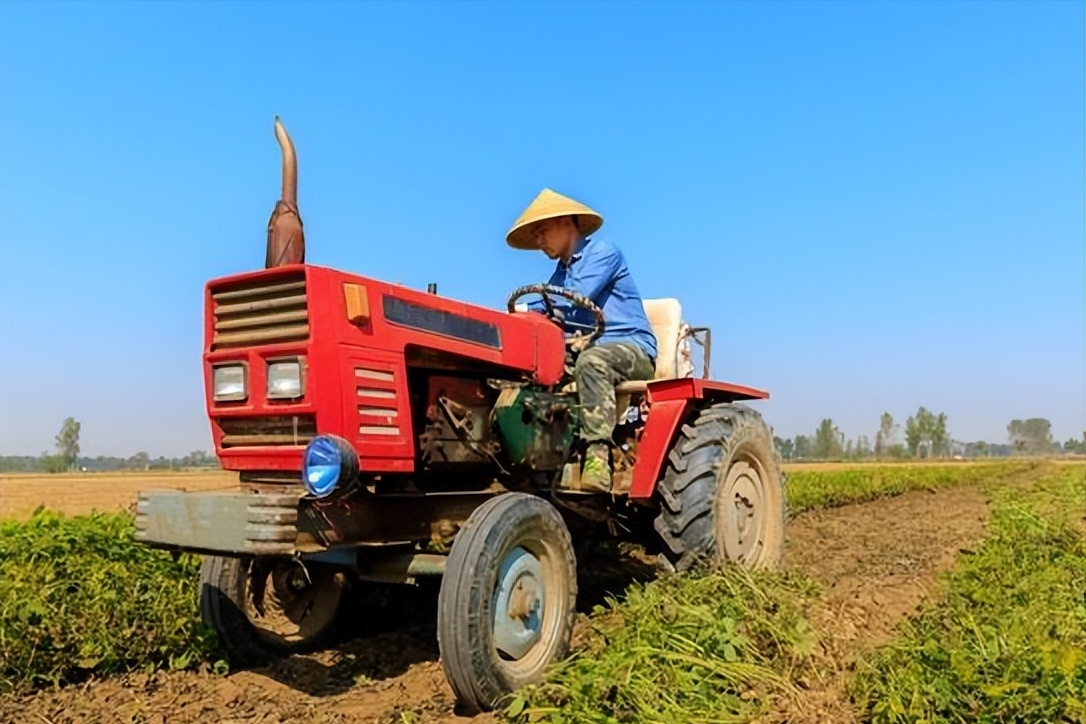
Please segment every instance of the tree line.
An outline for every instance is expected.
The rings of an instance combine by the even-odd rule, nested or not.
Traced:
[[[832,460],[1003,457],[1014,455],[1086,454],[1086,430],[1081,441],[1072,438],[1062,444],[1053,439],[1050,421],[1044,418],[1016,419],[1007,424],[1008,443],[962,442],[951,439],[946,413],[935,413],[921,406],[916,414],[907,418],[903,431],[888,411],[881,414],[873,445],[867,434],[848,440],[830,418],[823,419],[812,435],[798,435],[793,438],[773,437],[778,454],[785,460]],[[104,472],[126,470],[146,471],[200,468],[215,469],[221,466],[215,454],[197,450],[181,458],[151,457],[146,451],[140,451],[127,458],[101,455],[93,458],[80,456],[79,440],[81,424],[72,417],[67,417],[55,439],[55,452],[45,451],[38,456],[0,456],[0,472],[45,472],[58,473],[70,471]]]
[[[921,406],[915,414],[907,418],[903,430],[888,411],[881,415],[873,444],[867,435],[860,435],[854,439],[847,439],[830,418],[824,418],[812,435],[798,435],[793,438],[774,437],[775,448],[784,460],[919,459],[957,457],[967,458],[984,457],[1005,457],[1013,455],[1037,455],[1086,454],[1086,430],[1081,439],[1072,438],[1061,444],[1052,437],[1050,420],[1044,418],[1014,419],[1007,426],[1007,443],[991,443],[984,441],[965,442],[952,439],[949,431],[947,415],[943,412],[936,413]]]
[[[140,451],[127,458],[100,455],[95,457],[81,456],[79,438],[82,425],[72,417],[67,417],[55,439],[55,448],[54,452],[44,451],[38,456],[0,456],[0,472],[39,472],[58,473],[75,471],[104,472],[128,470],[143,471],[155,470],[206,469],[220,469],[220,462],[214,454],[201,450],[193,451],[183,457],[168,458],[161,456],[153,458],[145,451]]]

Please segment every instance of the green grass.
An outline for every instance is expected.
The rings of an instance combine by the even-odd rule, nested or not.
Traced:
[[[135,542],[131,515],[116,513],[68,517],[38,510],[29,520],[0,522],[0,693],[12,693],[32,687],[78,680],[91,672],[102,674],[142,668],[183,668],[206,659],[212,650],[213,636],[201,625],[196,607],[199,559],[184,554],[175,561],[168,555]]]
[[[583,649],[553,672],[547,684],[520,692],[505,709],[506,718],[516,721],[563,723],[655,722],[681,724],[746,721],[768,709],[773,701],[797,695],[792,681],[807,668],[815,637],[801,613],[802,601],[815,594],[812,583],[800,577],[776,573],[726,569],[700,576],[672,575],[629,589],[621,603],[613,600],[593,613],[589,640]]]
[[[800,471],[788,475],[787,498],[789,509],[793,514],[812,509],[836,507],[890,497],[914,490],[935,490],[955,486],[997,482],[1031,471],[1043,465],[1042,461],[1017,460],[985,463],[904,466],[864,466],[851,469],[824,471]]]
[[[1027,487],[1009,485],[995,489],[989,539],[972,555],[965,556],[945,579],[940,597],[919,615],[903,623],[899,638],[861,666],[852,691],[867,720],[881,724],[895,722],[1086,722],[1086,538],[1070,522],[1086,513],[1086,483],[1083,468],[1066,468]]]

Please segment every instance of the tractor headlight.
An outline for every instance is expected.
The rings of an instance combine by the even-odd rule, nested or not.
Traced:
[[[314,438],[305,449],[303,460],[302,483],[308,493],[317,498],[325,498],[338,490],[344,493],[355,481],[358,474],[358,460],[357,453],[348,441],[338,436],[324,434]]]
[[[304,386],[302,376],[302,366],[300,358],[270,362],[267,366],[267,399],[294,399],[302,397],[304,392]]]
[[[213,368],[213,400],[218,401],[238,401],[245,400],[248,395],[246,380],[246,370],[244,365],[238,364],[217,366]]]

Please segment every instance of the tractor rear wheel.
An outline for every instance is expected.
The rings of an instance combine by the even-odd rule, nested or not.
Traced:
[[[719,403],[703,408],[692,423],[684,426],[670,453],[665,474],[658,487],[660,511],[653,525],[664,543],[662,563],[675,570],[687,570],[699,560],[738,563],[749,568],[772,567],[779,563],[783,555],[785,506],[784,486],[769,428],[758,413],[745,406],[732,403]]]
[[[209,556],[204,558],[201,570],[200,610],[203,621],[214,630],[231,663],[237,666],[257,666],[277,657],[308,651],[320,645],[333,630],[344,594],[344,576],[331,567],[313,564],[305,567],[293,560],[263,558],[243,559],[231,557]]]
[[[571,537],[560,515],[550,503],[536,496],[520,493],[506,493],[490,500],[475,509],[453,542],[443,575],[438,600],[437,632],[442,668],[460,703],[473,710],[490,710],[517,688],[541,681],[547,667],[567,653],[574,620],[577,589],[575,557]]]

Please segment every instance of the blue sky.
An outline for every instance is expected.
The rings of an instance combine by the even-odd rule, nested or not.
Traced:
[[[954,439],[1004,441],[1009,419],[1047,416],[1061,441],[1086,429],[1086,306],[1084,244],[1084,7],[1082,2],[976,3],[396,4],[22,3],[0,3],[0,454],[36,454],[49,447],[67,414],[81,420],[86,454],[180,454],[210,446],[200,376],[202,286],[208,278],[262,266],[265,224],[278,193],[278,154],[271,119],[283,116],[300,154],[300,201],[310,261],[420,287],[435,280],[442,294],[497,307],[513,287],[549,276],[545,256],[506,248],[503,232],[542,186],[550,186],[596,207],[606,219],[601,233],[621,245],[644,296],[679,296],[688,320],[714,328],[713,376],[772,390],[762,410],[781,436],[807,433],[828,416],[850,437],[874,434],[883,410],[903,421],[921,405],[947,413]]]

